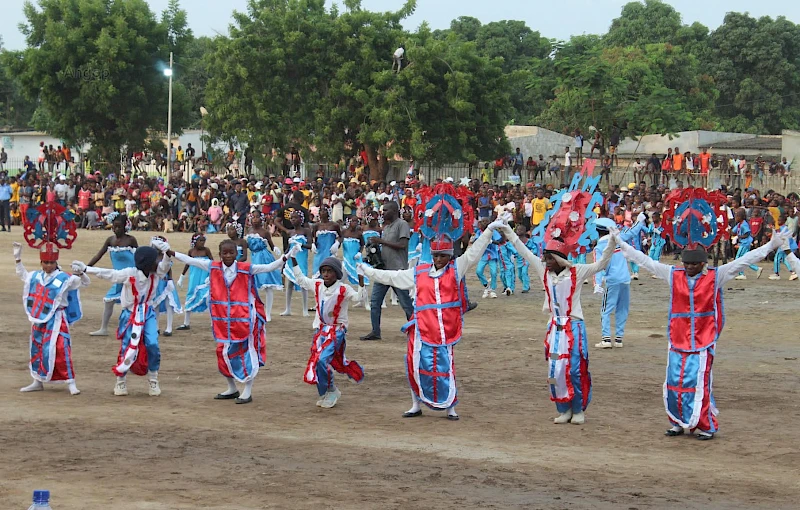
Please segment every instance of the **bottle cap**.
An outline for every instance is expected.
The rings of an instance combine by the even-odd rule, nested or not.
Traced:
[[[33,503],[45,502],[49,502],[50,496],[50,492],[47,490],[35,490],[33,494]]]

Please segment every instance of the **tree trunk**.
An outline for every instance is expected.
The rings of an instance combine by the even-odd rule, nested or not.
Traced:
[[[379,154],[376,148],[369,144],[364,144],[370,169],[370,180],[385,181],[388,170],[388,164],[385,156],[381,155],[380,159],[378,159]]]

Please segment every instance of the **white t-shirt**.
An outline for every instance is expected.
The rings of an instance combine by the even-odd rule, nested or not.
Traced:
[[[566,152],[564,156],[564,166],[567,167],[571,166],[571,154],[568,152]]]
[[[635,171],[639,172],[643,170],[644,168],[644,164],[640,162],[635,162],[633,165]]]
[[[405,51],[401,46],[399,49],[398,47],[394,53],[394,57],[398,59],[402,58],[404,55]]]
[[[128,199],[124,201],[126,213],[129,213],[133,211],[136,207],[136,201],[132,199]]]

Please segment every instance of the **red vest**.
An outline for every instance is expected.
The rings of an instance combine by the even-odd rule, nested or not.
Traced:
[[[416,328],[423,343],[431,345],[449,345],[457,343],[461,339],[463,315],[468,306],[463,286],[457,279],[457,274],[454,261],[451,261],[442,274],[437,277],[431,277],[429,272],[433,264],[418,264],[415,269],[416,292],[415,311]]]
[[[224,269],[221,261],[215,261],[211,263],[210,276],[210,312],[212,324],[212,334],[217,342],[237,342],[247,340],[251,330],[250,307],[250,300],[252,278],[250,274],[250,263],[236,262],[236,276],[228,287],[224,277]]]
[[[716,283],[716,269],[709,268],[706,274],[697,276],[694,281],[694,287],[690,290],[689,281],[684,268],[674,268],[672,272],[672,283],[668,324],[668,335],[671,348],[678,351],[695,352],[704,350],[714,345],[724,325],[722,294]]]

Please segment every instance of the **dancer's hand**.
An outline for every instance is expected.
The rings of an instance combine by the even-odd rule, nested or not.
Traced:
[[[502,219],[498,219],[491,223],[487,226],[487,230],[493,231],[503,229],[503,226],[508,227],[507,223],[503,220]]]
[[[316,243],[312,243],[311,250],[311,251],[313,254],[317,254],[317,250]]]
[[[78,261],[73,261],[71,267],[73,273],[78,275],[82,275],[86,270],[87,265],[82,262]]]
[[[339,241],[335,241],[332,245],[330,249],[330,254],[331,256],[335,256],[337,253],[340,246],[340,245]]]
[[[184,276],[182,273],[181,275],[177,281],[177,286],[180,288],[184,287],[183,286]]]
[[[170,245],[166,242],[161,240],[155,239],[151,241],[151,245],[162,253],[165,253],[171,249]]]
[[[283,253],[280,247],[276,246],[275,246],[273,250],[273,253],[276,259],[282,256]]]
[[[595,284],[594,287],[594,294],[602,294],[604,293],[604,289],[601,285],[597,284]]]
[[[365,276],[365,273],[364,268],[368,266],[362,262],[358,262],[356,266],[357,274],[359,276]]]
[[[16,261],[17,260],[21,260],[22,247],[21,243],[17,242],[12,243],[13,249],[13,255]]]
[[[296,255],[302,251],[302,247],[298,244],[293,244],[293,245],[290,249],[286,255],[286,258],[289,259],[294,258]]]

